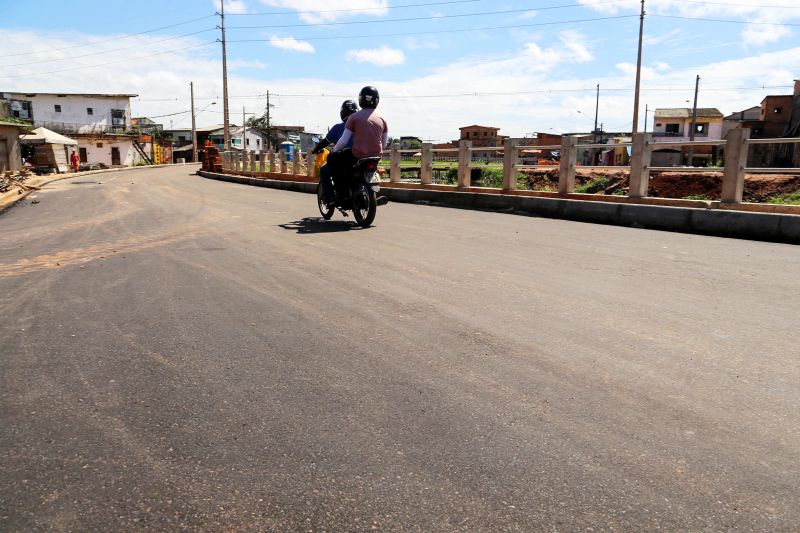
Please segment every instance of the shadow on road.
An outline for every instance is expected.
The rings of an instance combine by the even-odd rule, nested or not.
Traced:
[[[320,217],[306,217],[301,220],[277,225],[284,229],[297,231],[297,233],[324,233],[348,231],[355,229],[361,229],[358,225],[351,221],[344,220],[330,221],[326,221]]]

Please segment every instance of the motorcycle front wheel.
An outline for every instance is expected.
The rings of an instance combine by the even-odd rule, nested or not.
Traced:
[[[318,183],[317,192],[317,197],[319,210],[322,216],[325,220],[329,220],[333,216],[335,209],[333,202],[329,203],[325,201],[324,196],[322,185]]]
[[[377,201],[376,194],[367,184],[363,184],[353,193],[353,212],[356,223],[363,228],[369,227],[373,222],[376,214],[377,206]]]

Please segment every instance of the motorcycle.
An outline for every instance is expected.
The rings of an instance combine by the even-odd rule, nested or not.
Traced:
[[[378,170],[379,157],[359,159],[354,165],[340,176],[332,176],[333,188],[335,192],[333,200],[326,202],[321,183],[317,186],[317,198],[319,210],[325,220],[330,220],[337,208],[345,217],[349,216],[347,211],[352,211],[356,223],[363,228],[369,227],[373,223],[378,205],[385,205],[388,201],[387,197],[377,197],[380,187],[380,176]],[[317,157],[314,174],[319,178],[319,169],[327,158],[328,150],[324,149]]]

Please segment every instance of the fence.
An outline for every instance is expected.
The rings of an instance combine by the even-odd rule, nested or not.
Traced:
[[[552,169],[553,165],[520,163],[520,154],[524,150],[559,151],[561,155],[558,165],[558,194],[575,193],[578,151],[588,149],[631,148],[630,165],[582,165],[581,169],[596,170],[629,168],[630,172],[628,198],[647,198],[651,172],[668,171],[686,172],[707,172],[707,167],[651,167],[652,153],[657,149],[703,146],[714,146],[725,148],[721,202],[732,204],[742,203],[745,177],[746,173],[800,173],[800,168],[768,168],[747,166],[748,153],[751,146],[766,144],[800,144],[800,138],[750,139],[750,130],[738,128],[730,131],[724,140],[668,141],[654,141],[651,133],[636,133],[630,143],[606,144],[579,144],[576,136],[564,136],[560,145],[533,146],[521,145],[521,139],[506,138],[502,147],[473,147],[471,141],[461,140],[457,148],[434,148],[431,143],[424,143],[420,149],[402,150],[395,144],[383,154],[389,156],[389,182],[401,183],[404,154],[414,154],[415,161],[412,167],[419,168],[419,179],[423,187],[433,185],[434,162],[457,167],[457,179],[453,189],[471,188],[471,169],[488,167],[503,168],[502,192],[517,191],[517,171],[541,168]],[[295,152],[291,167],[283,151],[226,152],[222,154],[224,170],[248,174],[265,173],[303,175],[310,179],[313,168],[313,155]],[[490,162],[496,158],[475,162],[472,155],[477,152],[484,154],[491,152],[497,153],[496,163]]]
[[[750,146],[765,144],[800,144],[800,138],[750,139],[750,129],[732,129],[724,140],[666,141],[654,141],[651,133],[636,133],[630,143],[606,144],[578,144],[578,138],[574,136],[563,137],[561,145],[533,146],[520,146],[521,139],[506,138],[502,147],[473,147],[471,141],[461,140],[458,148],[435,148],[429,143],[423,144],[421,150],[401,150],[395,144],[385,153],[389,155],[390,167],[390,182],[401,182],[402,168],[401,162],[403,153],[420,152],[420,181],[422,185],[431,185],[434,154],[457,154],[457,188],[471,187],[471,169],[496,166],[491,163],[473,161],[472,154],[476,152],[496,152],[502,155],[503,191],[510,192],[517,189],[517,171],[527,169],[554,168],[550,165],[520,163],[520,151],[525,150],[560,151],[558,193],[563,194],[574,193],[578,151],[590,149],[631,148],[630,165],[587,165],[580,168],[590,170],[630,168],[629,198],[647,198],[651,172],[668,171],[686,172],[707,172],[708,168],[696,167],[652,167],[651,162],[653,151],[658,149],[703,146],[717,146],[725,149],[721,200],[726,203],[742,203],[744,182],[746,173],[800,173],[800,168],[768,168],[746,166]]]

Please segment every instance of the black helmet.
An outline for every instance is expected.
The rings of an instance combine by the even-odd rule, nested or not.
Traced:
[[[347,100],[342,103],[340,111],[340,116],[342,121],[344,121],[352,114],[358,112],[358,107],[356,103],[352,100]]]
[[[377,108],[380,99],[379,94],[377,89],[371,86],[367,86],[362,88],[359,94],[359,105],[363,108],[370,108],[374,109]]]

